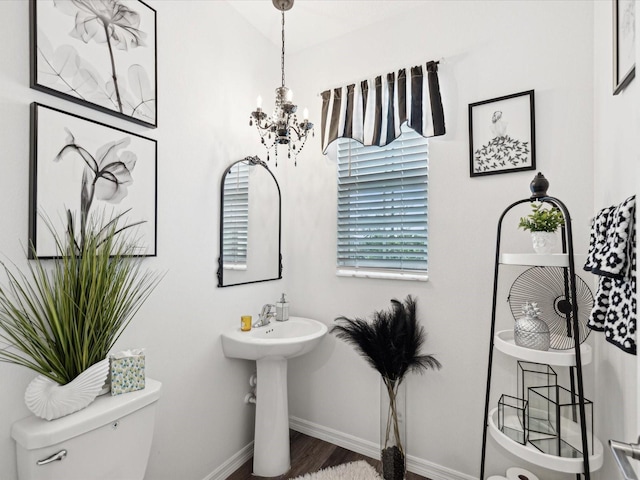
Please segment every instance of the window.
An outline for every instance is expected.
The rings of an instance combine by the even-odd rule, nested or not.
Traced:
[[[338,274],[346,275],[412,278],[426,280],[428,235],[427,220],[428,152],[428,140],[404,125],[401,136],[387,146],[365,146],[351,139],[339,138],[337,147],[338,169],[338,219],[337,258]]]
[[[224,183],[223,198],[224,205],[223,212],[224,217],[223,226],[223,256],[225,269],[242,270],[246,269],[248,228],[248,205],[249,197],[248,184],[249,166],[248,162],[239,162],[232,166],[228,173],[228,177]]]

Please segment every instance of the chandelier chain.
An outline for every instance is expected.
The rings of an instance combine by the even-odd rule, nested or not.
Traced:
[[[285,13],[282,9],[282,38],[281,61],[281,75],[282,87],[285,87],[285,68],[284,64],[285,60]]]

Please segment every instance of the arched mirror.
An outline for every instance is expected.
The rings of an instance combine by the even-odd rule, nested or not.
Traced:
[[[264,161],[255,156],[245,158],[232,164],[224,172],[221,183],[220,246],[218,273],[218,286],[223,287],[282,279],[281,245],[281,200],[280,189],[276,179]]]

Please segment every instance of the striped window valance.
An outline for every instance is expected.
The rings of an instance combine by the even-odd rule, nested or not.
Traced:
[[[340,137],[351,138],[365,145],[387,145],[400,136],[402,123],[407,122],[408,126],[424,137],[440,136],[445,134],[444,116],[437,72],[437,62],[431,61],[426,64],[426,70],[420,65],[345,86],[325,91],[321,95],[323,100],[321,133],[323,154],[325,153],[329,144]]]

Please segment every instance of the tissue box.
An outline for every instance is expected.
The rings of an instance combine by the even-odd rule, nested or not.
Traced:
[[[129,392],[140,390],[145,388],[145,355],[141,353],[121,352],[123,353],[110,356],[111,394],[113,396]]]

